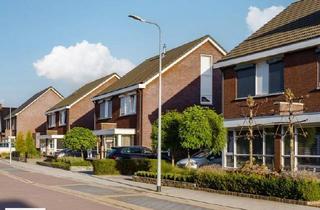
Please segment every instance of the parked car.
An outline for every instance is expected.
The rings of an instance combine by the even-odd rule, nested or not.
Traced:
[[[81,153],[80,151],[76,151],[69,149],[63,149],[59,151],[54,154],[54,157],[57,158],[65,157],[70,156],[77,157],[81,157]]]
[[[214,164],[218,164],[221,165],[222,157],[221,159],[221,154],[217,155],[215,155],[211,152],[207,150],[203,150],[194,154],[190,157],[190,161],[189,166],[191,168],[196,169],[202,166]],[[188,161],[188,157],[177,162],[177,166],[180,167],[187,167]]]
[[[140,146],[123,146],[121,147],[112,147],[111,150],[107,155],[108,158],[115,159],[129,159],[142,158],[155,159],[157,158],[157,154],[155,153],[150,149],[146,147]],[[170,160],[170,158],[162,153],[162,159],[165,160]]]

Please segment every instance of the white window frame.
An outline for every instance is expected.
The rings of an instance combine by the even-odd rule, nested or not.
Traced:
[[[103,101],[99,104],[99,119],[111,119],[112,117],[112,101],[111,99],[107,99]],[[104,106],[104,112],[102,115],[101,110],[101,106]]]
[[[213,56],[211,55],[205,54],[201,54],[200,57],[200,104],[207,105],[212,105],[213,103]],[[203,90],[202,83],[202,76],[208,76],[203,74],[205,72],[202,72],[202,68],[201,63],[202,65],[202,58],[204,57],[209,57],[210,59],[210,63],[211,81],[210,86],[211,95],[207,95],[204,93],[202,93],[202,88]],[[210,101],[207,102],[203,101],[202,102],[202,97],[205,97],[209,99]]]
[[[237,131],[239,130],[233,129],[229,130],[233,132],[233,152],[225,152],[225,158],[224,156],[225,162],[224,167],[229,168],[236,168],[238,167],[237,162],[237,157],[249,157],[249,154],[238,154],[237,151],[237,137],[236,139]],[[263,128],[262,135],[263,133],[262,144],[262,154],[253,154],[253,156],[257,156],[262,157],[263,164],[267,163],[266,162],[266,157],[273,157],[274,159],[274,153],[273,155],[269,154],[266,154],[266,144],[265,131]],[[227,166],[227,159],[228,155],[229,157],[233,157],[233,167],[231,166]]]
[[[48,126],[50,128],[52,128],[56,126],[56,113],[52,113],[54,114],[50,114],[48,115],[49,119],[49,123]]]
[[[255,66],[255,95],[252,97],[262,97],[276,95],[282,94],[284,93],[283,91],[281,92],[270,93],[269,90],[269,69],[270,63],[269,65],[268,60],[263,60],[265,61],[261,61],[254,64]],[[238,97],[235,99],[244,99],[248,97],[246,97]],[[236,84],[236,94],[237,92],[237,82]],[[261,87],[261,91],[259,91],[259,86]],[[319,81],[318,84],[320,85]],[[261,66],[262,68],[262,69],[260,68]],[[261,81],[262,83],[262,84],[260,83]]]
[[[136,108],[137,98],[137,94],[135,93],[127,93],[129,94],[119,96],[120,100],[120,116],[124,116],[137,114],[136,113]],[[133,97],[133,101],[131,105],[130,103],[131,97]]]
[[[66,125],[66,110],[63,110],[59,111],[59,126],[62,126]],[[63,122],[62,120],[63,118]]]

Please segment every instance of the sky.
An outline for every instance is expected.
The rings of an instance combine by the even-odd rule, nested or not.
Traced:
[[[45,0],[0,0],[0,102],[5,106],[18,106],[35,93],[49,86],[53,86],[61,93],[66,96],[85,83],[113,72],[118,72],[121,76],[147,58],[157,54],[157,32],[155,28],[128,18],[130,13],[158,23],[161,27],[163,32],[163,40],[168,50],[169,49],[207,34],[211,35],[219,44],[229,51],[295,0],[152,0],[57,0],[53,1]]]

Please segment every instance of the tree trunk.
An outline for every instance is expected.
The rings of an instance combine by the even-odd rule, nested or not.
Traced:
[[[84,158],[83,149],[82,151],[81,149],[81,156],[83,160]]]
[[[172,160],[171,163],[172,161],[172,166],[175,166],[175,157],[173,153],[172,152],[171,158],[172,156]]]
[[[189,149],[187,150],[188,156],[188,161],[186,165],[188,169],[190,165],[190,154]]]
[[[251,168],[253,165],[253,140],[250,136],[249,141],[249,164]]]

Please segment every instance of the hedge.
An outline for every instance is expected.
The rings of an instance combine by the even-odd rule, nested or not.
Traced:
[[[276,175],[272,175],[244,174],[237,172],[199,171],[192,174],[162,174],[163,179],[196,183],[196,186],[200,188],[208,188],[216,190],[237,192],[242,193],[255,194],[267,196],[271,196],[289,199],[308,201],[316,201],[320,200],[320,184],[318,180],[303,178],[295,178],[290,176]],[[134,175],[143,177],[156,178],[157,174],[153,172],[139,171]]]
[[[95,176],[96,175],[113,175],[117,174],[128,175],[133,175],[135,172],[140,171],[147,171],[156,172],[157,170],[157,160],[153,159],[124,159],[118,160],[108,159],[104,159],[102,160],[94,160],[92,163]],[[174,171],[179,171],[180,173],[182,169],[179,169],[174,167],[169,163],[163,160],[162,163],[162,169],[163,173],[170,173]]]
[[[90,161],[87,161],[80,157],[61,157],[63,158],[59,158],[55,161],[59,162],[63,162],[69,164],[71,165],[69,166],[91,166],[91,165]]]
[[[50,167],[63,169],[66,170],[70,170],[70,164],[63,162],[37,162],[38,165],[46,166]]]

